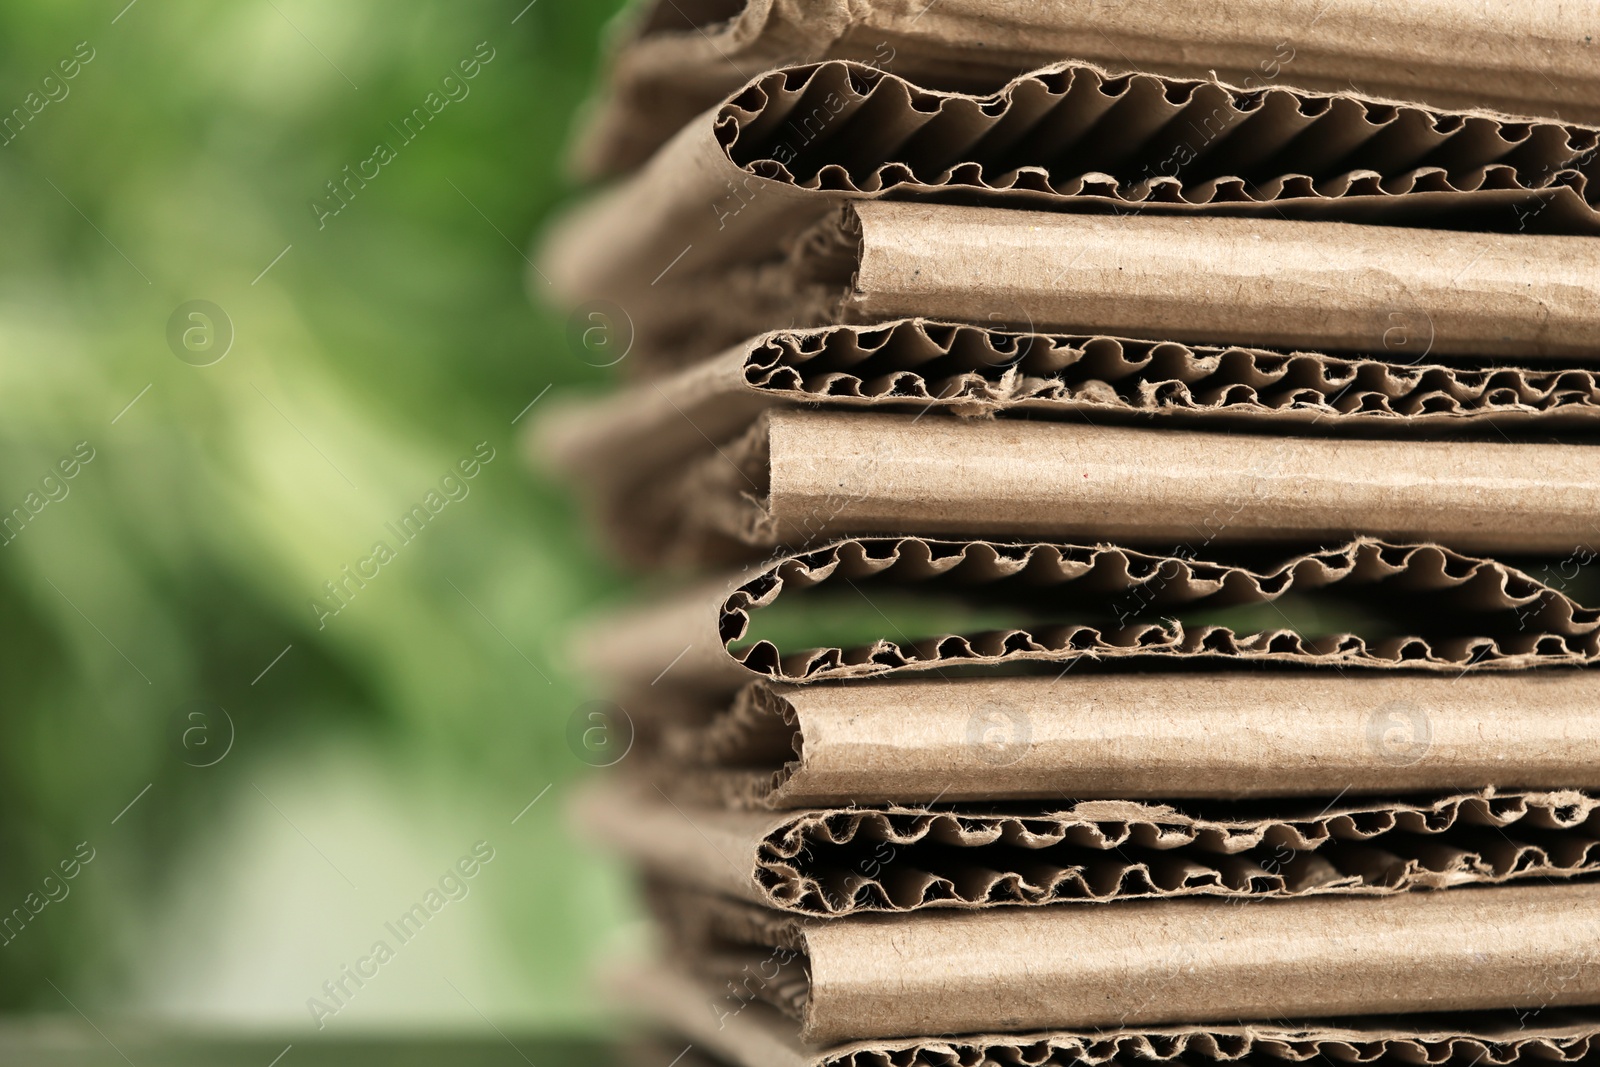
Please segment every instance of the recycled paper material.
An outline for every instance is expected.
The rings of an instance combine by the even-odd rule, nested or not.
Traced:
[[[810,407],[984,417],[1002,414],[1117,422],[1294,430],[1337,427],[1375,433],[1470,429],[1498,440],[1487,424],[1530,431],[1588,428],[1600,423],[1600,378],[1590,369],[1536,370],[1498,364],[1483,367],[1350,356],[1096,336],[1032,333],[918,319],[901,319],[883,325],[769,331],[665,377],[628,386],[603,398],[574,403],[539,420],[528,442],[530,457],[586,486],[598,479],[614,485],[642,481],[697,452],[731,440],[768,407]]]
[[[1431,541],[1474,552],[1568,554],[1594,541],[1600,505],[1600,447],[1492,440],[1433,441],[1294,437],[1013,420],[978,420],[782,408],[763,413],[749,430],[619,501],[617,508],[640,545],[654,533],[674,556],[717,555],[719,541],[757,546],[804,545],[825,537],[906,532],[1024,538],[1053,537],[1145,544],[1299,542],[1320,544],[1365,534],[1397,541]]]
[[[1405,363],[1447,356],[1491,356],[1593,363],[1600,351],[1600,242],[1588,237],[1484,233],[1289,220],[1074,214],[943,204],[857,199],[764,261],[701,277],[650,265],[625,254],[629,232],[576,231],[575,246],[591,263],[550,264],[544,269],[558,287],[573,283],[570,296],[614,300],[631,322],[637,370],[695,359],[773,328],[884,322],[915,316],[1036,330],[1170,338],[1176,341],[1374,353]],[[571,271],[597,269],[587,281]]]
[[[664,901],[680,936],[706,945],[695,965],[715,980],[736,980],[750,967],[778,957],[778,977],[751,990],[795,1018],[802,1041],[821,1045],[861,1039],[1047,1029],[1265,1020],[1600,1004],[1600,884],[1568,884],[1489,887],[1373,898],[1328,896],[1242,905],[1203,900],[1134,901],[1110,906],[943,911],[812,920],[707,897]]]
[[[636,384],[604,399],[558,405],[525,438],[530,459],[564,476],[584,497],[594,520],[618,552],[637,563],[699,553],[703,537],[766,540],[779,536],[770,507],[770,436],[764,428],[734,445],[760,413],[772,407],[907,413],[916,435],[943,414],[1085,420],[1096,426],[1169,423],[1212,430],[1360,431],[1386,437],[1468,431],[1481,440],[1503,444],[1513,432],[1586,428],[1600,415],[1600,385],[1590,369],[1532,371],[1503,366],[1399,365],[1372,358],[1006,331],[912,319],[881,326],[772,331],[668,377]],[[785,541],[841,532],[831,504],[815,514],[804,510]],[[1132,438],[1163,449],[1151,462],[1164,468],[1173,457],[1159,434]],[[1382,448],[1370,442],[1347,446],[1329,442],[1305,447],[1328,454],[1345,449]],[[817,461],[801,469],[831,476],[831,465]],[[859,495],[830,488],[825,495],[835,500]],[[1415,452],[1441,454],[1441,445],[1415,448]],[[1562,479],[1579,474],[1562,463]],[[687,511],[698,528],[683,529]],[[1496,453],[1481,443],[1467,449]],[[994,427],[974,434],[1004,434]],[[736,457],[754,461],[747,471]]]
[[[1470,670],[1582,665],[1600,659],[1600,614],[1511,566],[1429,545],[1396,546],[1365,539],[1308,554],[1230,553],[1235,562],[1213,562],[1206,554],[1162,555],[1109,546],[887,538],[853,538],[777,559],[729,580],[715,581],[596,621],[575,641],[574,654],[583,666],[622,688],[681,688],[728,693],[751,681],[807,682],[878,677],[903,672],[1052,663],[1057,673],[1076,660],[1227,661],[1438,671],[1454,676]],[[1027,625],[959,633],[905,633],[886,620],[872,642],[798,647],[788,640],[748,639],[753,614],[800,598],[824,584],[846,595],[874,627],[871,599],[876,590],[910,587],[922,595],[944,594],[991,612],[1012,613]],[[1363,629],[1376,617],[1388,625],[1382,632],[1309,634],[1282,627],[1237,632],[1224,625],[1182,622],[1182,612],[1275,601],[1292,590],[1323,601],[1335,597],[1364,604]]]
[[[858,320],[881,320],[915,314],[984,321],[1017,313],[1040,325],[1153,332],[1185,340],[1379,349],[1396,320],[1380,311],[1394,307],[1427,325],[1434,353],[1582,359],[1600,355],[1600,242],[1578,237],[1483,234],[1269,220],[1081,216],[935,205],[862,202],[852,208],[848,226],[859,226],[859,253],[843,312]]]
[[[696,979],[678,969],[657,965],[619,969],[609,983],[619,1000],[737,1067],[950,1067],[955,1064],[1023,1063],[1040,1067],[1094,1067],[1114,1063],[1209,1064],[1226,1063],[1452,1063],[1507,1067],[1513,1064],[1576,1063],[1589,1057],[1600,1038],[1600,1014],[1580,1009],[1549,1009],[1539,1012],[1477,1012],[1469,1019],[1456,1015],[1421,1015],[1396,1018],[1372,1017],[1331,1023],[1315,1021],[1046,1031],[1016,1034],[944,1035],[910,1039],[850,1042],[821,1049],[800,1044],[792,1020],[754,996],[744,983],[762,981],[772,968],[759,962],[730,988]]]
[[[957,200],[1020,208],[1248,216],[1499,230],[1518,233],[1600,233],[1592,184],[1599,176],[1596,127],[1549,122],[1510,122],[1481,111],[1445,112],[1342,94],[1308,94],[1277,87],[1251,90],[1210,80],[1174,80],[1148,74],[1116,75],[1084,64],[1059,64],[1019,77],[997,92],[980,96],[932,91],[869,66],[829,63],[770,71],[687,125],[641,173],[584,205],[557,233],[540,269],[564,297],[619,296],[623,285],[692,278],[710,268],[764,257],[842,202],[859,199]]]
[[[1135,5],[1039,5],[1016,0],[959,0],[929,5],[923,0],[754,0],[703,6],[652,0],[636,6],[615,29],[608,84],[574,155],[578,171],[591,175],[634,167],[688,120],[757,72],[781,64],[832,58],[855,59],[936,85],[990,87],[1021,71],[1069,56],[1193,78],[1223,77],[1255,90],[1284,84],[1418,99],[1449,106],[1490,106],[1521,114],[1555,114],[1600,122],[1600,66],[1592,46],[1596,12],[1586,4],[1472,3],[1460,0],[1397,7],[1381,0],[1256,2],[1222,8],[1191,0]]]
[[[1600,789],[1600,711],[1595,676],[1582,670],[1470,675],[1461,677],[1280,671],[1088,673],[1080,668],[1061,677],[963,678],[801,686],[753,683],[710,722],[668,725],[661,758],[709,802],[774,809],[875,804],[1082,798],[1236,798],[1264,796],[1389,794],[1492,786]]]
[[[1532,879],[1544,884],[1600,871],[1600,801],[1576,791],[1453,794],[1439,799],[1275,801],[1242,805],[1190,802],[1183,810],[1157,803],[1097,800],[1037,805],[966,805],[951,811],[909,807],[812,809],[782,814],[745,811],[675,799],[657,785],[590,793],[576,808],[587,834],[641,866],[653,880],[739,898],[784,912],[830,917],[862,913],[1004,906],[1066,906],[1151,897],[1218,897],[1241,901],[1316,895],[1375,895]]]

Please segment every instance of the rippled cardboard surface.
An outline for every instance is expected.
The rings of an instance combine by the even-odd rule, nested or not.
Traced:
[[[931,909],[1091,905],[1144,898],[1219,898],[1236,902],[1334,894],[1372,896],[1529,880],[1550,884],[1600,871],[1600,802],[1580,792],[1479,792],[1410,800],[1191,802],[1183,810],[1159,803],[1101,800],[1044,804],[971,804],[939,812],[913,807],[811,809],[777,815],[670,799],[658,786],[591,793],[577,809],[585,828],[666,885],[691,886],[794,914],[831,918],[872,912],[909,913]]]
[[[945,88],[991,88],[1027,69],[1070,57],[1194,78],[1222,77],[1254,89],[1280,84],[1427,101],[1444,106],[1487,106],[1521,114],[1559,114],[1583,121],[1600,121],[1600,67],[1590,46],[1594,13],[1588,6],[1450,2],[1407,7],[1367,0],[1330,5],[1317,0],[1218,6],[1181,0],[1153,5],[1037,5],[1015,0],[957,0],[928,6],[924,0],[754,0],[706,6],[647,0],[615,28],[609,75],[573,155],[577,171],[591,176],[636,167],[688,120],[764,68],[830,58],[855,59]]]
[[[1305,554],[1252,550],[1249,562],[1214,562],[1205,555],[1161,555],[1116,547],[884,537],[851,539],[792,555],[597,621],[575,639],[574,654],[582,666],[620,688],[661,686],[727,694],[750,681],[807,682],[885,677],[919,671],[1052,664],[1061,670],[1075,660],[1268,663],[1449,672],[1586,665],[1600,658],[1600,614],[1514,567],[1430,545],[1390,545],[1368,539]],[[923,596],[946,594],[1026,624],[946,634],[904,634],[885,621],[881,636],[870,642],[798,647],[791,641],[747,640],[753,614],[827,584],[870,602],[875,590],[912,586]],[[1363,631],[1387,621],[1382,632],[1302,633],[1284,626],[1239,632],[1220,624],[1183,624],[1182,611],[1273,602],[1292,590],[1317,598],[1333,591],[1369,609],[1355,623]]]
[[[1565,491],[1584,491],[1587,447],[1508,446],[1509,435],[1591,428],[1600,412],[1600,387],[1590,369],[1529,370],[1391,359],[1034,333],[907,319],[880,326],[770,331],[705,362],[599,400],[558,406],[534,425],[525,442],[531,459],[565,477],[584,497],[594,520],[621,554],[638,563],[735,550],[725,542],[799,544],[827,535],[875,530],[949,531],[962,509],[893,500],[913,491],[913,470],[950,481],[924,490],[942,500],[961,491],[992,504],[1008,467],[1030,464],[1023,507],[972,505],[984,518],[967,529],[1023,535],[1047,530],[1018,523],[1052,493],[1079,524],[1103,513],[1082,508],[1087,491],[1110,484],[1124,464],[1167,475],[1201,465],[1207,477],[1174,486],[1179,495],[1224,502],[1234,537],[1259,536],[1263,528],[1239,517],[1236,505],[1274,489],[1272,478],[1307,477],[1298,493],[1332,491],[1374,532],[1442,540],[1464,548],[1566,551],[1589,538],[1588,503],[1551,522]],[[1432,523],[1385,527],[1408,493],[1433,507],[1445,502],[1426,468],[1442,459],[1452,480],[1465,470],[1515,498],[1510,505],[1547,519],[1505,527],[1476,496],[1458,529]],[[1114,438],[1126,442],[1097,477],[1084,445]],[[1390,330],[1422,351],[1421,322],[1396,311]],[[1061,523],[1053,532],[1117,537],[1117,530]],[[1237,430],[1314,435],[1294,442],[1225,433]],[[969,486],[955,472],[965,467],[991,466]],[[1342,444],[1333,437],[1354,433],[1382,439]],[[1176,497],[1161,515],[1169,527],[1179,517]],[[1475,541],[1472,524],[1490,530],[1492,541]],[[1045,419],[1089,424],[1048,429]],[[1061,448],[1073,450],[1073,463],[1055,461]],[[1423,442],[1449,433],[1455,444]],[[1347,522],[1331,535],[1363,528]]]
[[[1034,72],[987,96],[934,92],[872,68],[837,63],[772,71],[685,127],[642,172],[581,205],[550,237],[540,269],[562,299],[630,299],[643,290],[766,258],[841,204],[883,199],[983,204],[1017,209],[1306,219],[1538,233],[1596,234],[1600,219],[1591,202],[1600,129],[1554,122],[1507,122],[1482,112],[1445,112],[1342,95],[1310,95],[1277,88],[1252,91],[1211,81],[1181,81],[1146,75],[1114,77],[1090,65],[1063,65]]]
[[[1344,355],[1100,336],[1029,332],[912,318],[876,325],[768,331],[673,373],[543,417],[527,443],[532,457],[584,484],[595,478],[624,483],[734,437],[766,408],[808,406],[840,410],[1072,419],[1156,425],[1249,427],[1297,432],[1325,426],[1399,435],[1493,425],[1532,431],[1588,429],[1600,419],[1600,379],[1592,368],[1537,369],[1501,364],[1440,363],[1432,356],[1426,320],[1396,311],[1383,314],[1390,335],[1369,354]]]

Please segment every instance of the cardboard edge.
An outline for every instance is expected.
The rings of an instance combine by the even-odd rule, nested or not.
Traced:
[[[808,1049],[799,1043],[793,1021],[766,1003],[753,1002],[718,1025],[711,1006],[719,992],[678,967],[659,963],[617,972],[610,983],[629,1004],[637,1006],[656,1023],[712,1050],[738,1067],[944,1067],[954,1063],[1010,1061],[1001,1050],[1033,1050],[1016,1060],[1045,1067],[1089,1067],[1133,1061],[1199,1064],[1242,1062],[1258,1047],[1266,1062],[1299,1063],[1326,1057],[1331,1062],[1371,1063],[1390,1056],[1394,1062],[1442,1064],[1461,1060],[1498,1067],[1521,1063],[1574,1063],[1600,1042],[1600,1013],[1567,1012],[1554,1025],[1513,1015],[1486,1015],[1484,1028],[1468,1029],[1451,1016],[1414,1016],[1399,1020],[1375,1018],[1298,1023],[1176,1026],[1084,1031],[1058,1031],[930,1037],[919,1040],[854,1042],[823,1049]]]

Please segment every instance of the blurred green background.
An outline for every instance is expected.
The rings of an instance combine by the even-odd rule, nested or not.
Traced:
[[[562,667],[563,622],[617,587],[562,494],[526,471],[512,422],[540,395],[602,376],[567,350],[563,321],[528,300],[524,251],[551,207],[567,195],[560,150],[589,83],[610,0],[341,1],[14,0],[0,8],[0,112],[13,115],[0,156],[4,283],[0,290],[0,516],[22,507],[0,546],[4,732],[0,737],[0,916],[24,909],[0,945],[0,999],[5,1010],[314,1031],[307,1000],[361,956],[461,858],[485,841],[495,858],[329,1020],[326,1031],[497,1025],[584,1031],[602,1018],[585,978],[594,959],[628,941],[624,882],[564,828],[563,799],[585,768],[565,743],[566,718],[592,694]],[[226,357],[205,367],[178,358],[167,334],[175,309],[197,299],[217,305],[234,331]],[[387,530],[476,449],[495,458],[407,544]],[[332,617],[311,606],[380,540],[396,552]],[[396,152],[331,218],[312,208],[382,141]],[[398,129],[433,93],[448,100],[409,141]],[[461,61],[493,54],[472,79],[444,84]],[[56,467],[76,450],[94,457],[66,481]],[[68,882],[60,864],[93,853]]]

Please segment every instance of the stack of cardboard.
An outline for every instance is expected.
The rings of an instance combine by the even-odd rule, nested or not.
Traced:
[[[1583,1059],[1599,1034],[1600,936],[1600,738],[1600,613],[1579,603],[1600,524],[1600,292],[1599,131],[1600,9],[1496,0],[1049,4],[1021,0],[661,0],[629,16],[578,156],[588,176],[614,178],[549,234],[533,284],[634,374],[620,391],[544,419],[530,447],[581,487],[610,546],[636,565],[672,570],[681,590],[597,623],[576,645],[638,730],[636,749],[580,806],[584,826],[638,863],[662,936],[661,965],[623,976],[627,996],[664,1026],[740,1065],[1100,1064],[1109,1060],[1493,1062]]]

